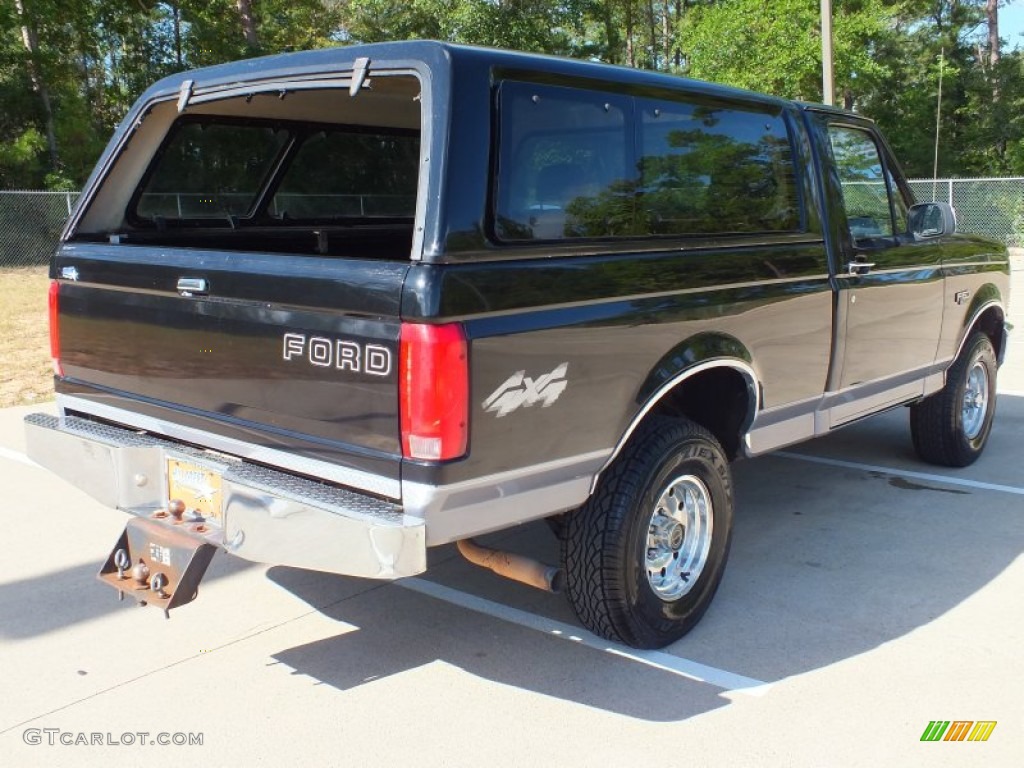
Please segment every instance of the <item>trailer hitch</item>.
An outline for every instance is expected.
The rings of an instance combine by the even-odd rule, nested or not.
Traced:
[[[98,575],[99,580],[117,590],[121,601],[127,593],[143,606],[149,604],[161,608],[168,619],[170,610],[193,601],[197,597],[199,584],[218,546],[203,535],[214,533],[207,526],[193,525],[194,530],[145,518],[136,517],[130,519]]]

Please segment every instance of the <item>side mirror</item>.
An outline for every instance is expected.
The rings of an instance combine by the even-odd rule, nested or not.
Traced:
[[[956,215],[952,206],[944,202],[930,202],[917,204],[911,207],[909,213],[909,226],[910,232],[916,239],[931,238],[954,233],[956,229]]]

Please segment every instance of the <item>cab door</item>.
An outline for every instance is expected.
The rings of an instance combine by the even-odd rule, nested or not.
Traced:
[[[837,342],[830,389],[850,391],[850,405],[835,409],[833,423],[840,423],[884,406],[888,400],[894,403],[913,397],[927,368],[934,363],[942,324],[943,302],[943,280],[940,250],[929,242],[917,242],[908,232],[909,193],[898,184],[896,169],[886,147],[871,124],[835,114],[826,120],[827,154],[831,162],[833,183],[838,182],[842,205],[836,214],[839,239],[834,277],[837,294]]]

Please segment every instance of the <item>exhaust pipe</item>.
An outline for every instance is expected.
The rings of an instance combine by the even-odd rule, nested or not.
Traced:
[[[503,577],[552,593],[561,593],[564,585],[564,574],[562,570],[530,558],[480,545],[471,539],[464,539],[456,542],[457,549],[463,557],[473,564],[486,568]]]

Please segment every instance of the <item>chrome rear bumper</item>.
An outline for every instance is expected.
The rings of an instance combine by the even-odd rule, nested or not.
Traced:
[[[218,454],[214,454],[153,436],[71,416],[58,417],[39,413],[25,417],[27,453],[33,460],[106,505],[145,517],[167,506],[167,459],[174,458],[195,462],[217,473],[222,478],[221,531],[214,542],[230,553],[248,560],[370,578],[393,579],[422,573],[426,568],[426,538],[424,520],[406,515],[398,504]]]

